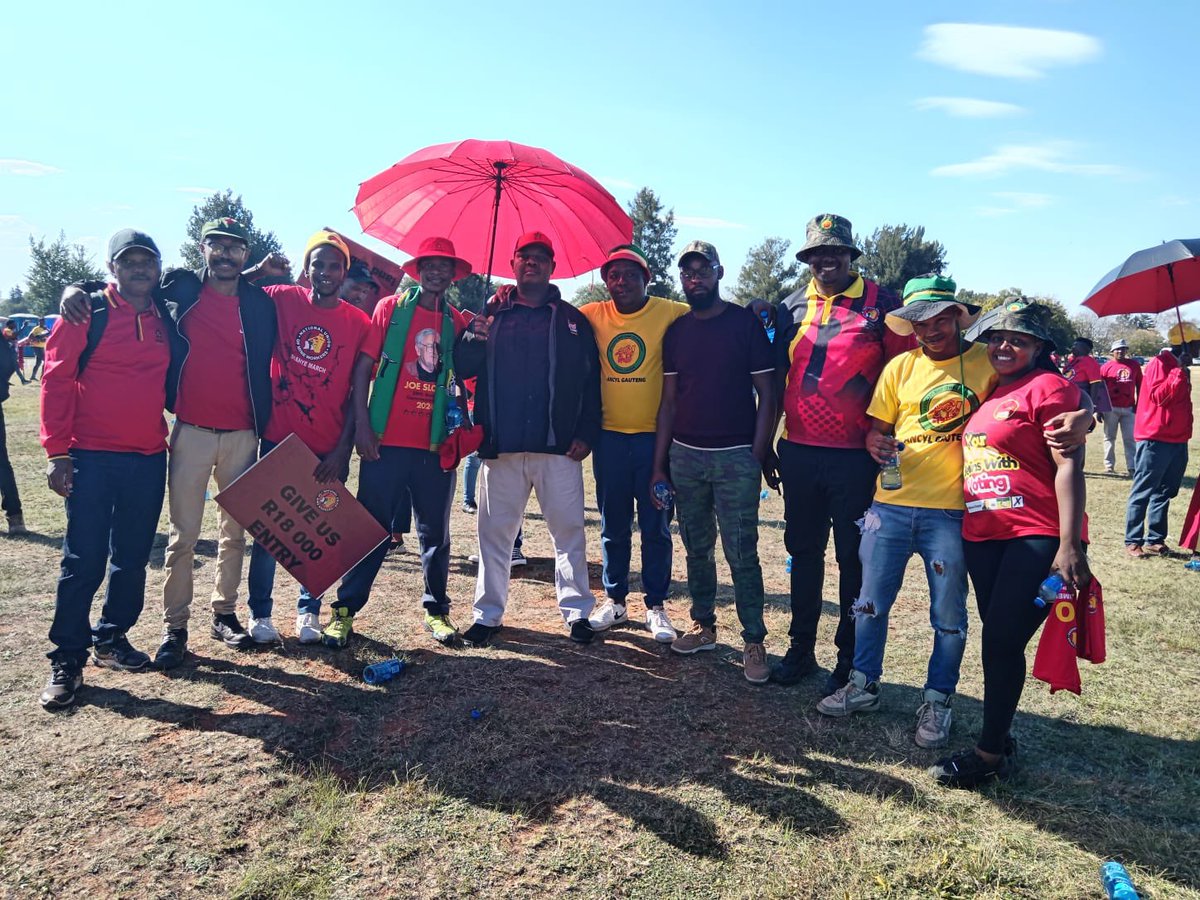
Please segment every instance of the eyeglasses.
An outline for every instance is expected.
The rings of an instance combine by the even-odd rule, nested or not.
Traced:
[[[237,256],[242,255],[248,252],[248,246],[240,241],[216,242],[209,240],[204,240],[203,245],[212,253],[218,255],[226,255]]]
[[[712,276],[716,271],[713,266],[705,264],[705,265],[698,267],[680,269],[680,281],[687,280],[697,281],[706,279]]]
[[[1026,337],[1013,337],[997,333],[988,334],[986,339],[988,344],[996,346],[1006,343],[1014,349],[1023,350],[1031,348],[1035,343],[1035,339]]]

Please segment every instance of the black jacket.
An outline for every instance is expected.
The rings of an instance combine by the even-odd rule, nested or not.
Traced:
[[[272,410],[272,395],[270,371],[271,360],[277,338],[276,313],[274,303],[266,293],[243,277],[238,282],[239,311],[247,363],[247,375],[256,433],[263,436]],[[190,345],[180,332],[178,325],[198,300],[207,269],[194,272],[184,269],[174,269],[164,273],[159,287],[155,292],[155,298],[163,301],[175,328],[171,329],[172,351],[167,386],[167,408],[173,411],[183,366],[190,352]]]
[[[551,373],[530,372],[529,377],[548,378],[550,399],[549,422],[554,439],[546,451],[564,455],[576,438],[594,448],[601,430],[600,372],[598,351],[590,323],[575,307],[563,300],[556,287],[552,286]],[[495,370],[495,355],[506,351],[494,341],[468,341],[465,330],[455,347],[455,365],[461,378],[477,377],[475,419],[484,429],[483,442],[478,452],[482,458],[496,458],[498,442],[495,432],[495,397],[491,385]],[[488,301],[482,314],[500,319],[513,305],[516,289],[506,286]]]

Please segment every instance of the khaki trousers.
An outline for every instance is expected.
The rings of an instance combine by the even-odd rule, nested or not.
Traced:
[[[214,477],[218,490],[223,490],[255,462],[257,455],[258,440],[252,429],[218,433],[177,421],[171,435],[167,485],[170,535],[165,558],[166,578],[163,589],[164,623],[169,630],[187,627],[193,595],[194,547],[200,536],[205,506],[205,495],[210,477]],[[221,509],[216,578],[211,602],[214,615],[235,612],[245,550],[244,529]]]

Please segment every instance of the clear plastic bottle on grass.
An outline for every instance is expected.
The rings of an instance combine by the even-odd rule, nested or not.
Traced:
[[[1102,884],[1109,900],[1139,900],[1140,896],[1135,888],[1128,872],[1122,864],[1116,861],[1108,861],[1100,866],[1100,875]]]

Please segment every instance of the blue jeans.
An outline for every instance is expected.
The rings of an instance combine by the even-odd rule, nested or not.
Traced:
[[[767,633],[763,617],[764,593],[762,573],[757,552],[761,467],[749,448],[704,451],[673,443],[670,448],[671,477],[675,488],[680,533],[686,552],[688,586],[692,599],[690,614],[691,620],[713,629],[716,622],[715,612],[717,579],[714,550],[719,526],[721,541],[733,582],[735,603],[744,642],[762,643]]]
[[[256,541],[252,544],[247,582],[248,597],[247,601],[251,616],[257,619],[271,617],[273,609],[273,588],[277,564],[275,559]],[[306,613],[319,614],[322,600],[321,596],[314,597],[306,587],[301,585],[297,605],[297,613]],[[276,443],[265,439],[260,441],[260,459],[275,447]],[[338,474],[344,482],[349,471]]]
[[[464,461],[463,477],[464,481],[463,502],[472,506],[476,505],[476,488],[479,470],[482,462],[477,453],[471,453]]]
[[[403,505],[410,505],[416,521],[424,580],[423,604],[427,612],[436,615],[448,615],[451,603],[447,590],[450,553],[450,512],[456,484],[456,471],[443,472],[438,455],[423,449],[382,446],[378,461],[363,461],[360,466],[358,499],[385,529],[389,529]],[[368,602],[370,590],[389,549],[388,542],[384,541],[345,575],[337,593],[337,606],[348,608],[353,616]]]
[[[906,565],[914,552],[924,560],[930,595],[930,621],[935,635],[924,688],[948,695],[956,691],[968,628],[967,598],[967,572],[962,535],[963,511],[900,506],[875,501],[862,518],[860,556],[863,569],[862,589],[853,607],[855,618],[854,668],[873,682],[882,676],[889,615],[903,581]]]
[[[669,529],[670,510],[660,510],[653,504],[650,494],[650,480],[653,469],[655,433],[628,434],[604,430],[592,451],[597,501],[600,514],[604,588],[606,595],[616,601],[624,603],[629,592],[629,575],[632,545],[631,535],[635,506],[641,539],[641,578],[647,608],[662,607],[670,587],[672,557],[672,541]]]
[[[1133,480],[1127,510],[1125,542],[1129,544],[1143,544],[1143,535],[1147,544],[1164,544],[1167,538],[1169,501],[1177,495],[1185,472],[1188,459],[1187,443],[1171,443],[1144,439],[1136,444]]]
[[[67,524],[53,620],[48,637],[56,649],[47,655],[53,660],[85,662],[90,645],[109,641],[135,625],[144,605],[146,570],[164,500],[167,463],[166,451],[150,455],[118,452],[75,450],[70,453],[75,471],[71,495],[65,500]],[[104,578],[107,563],[109,580],[101,615],[94,628],[89,624],[91,603]]]

